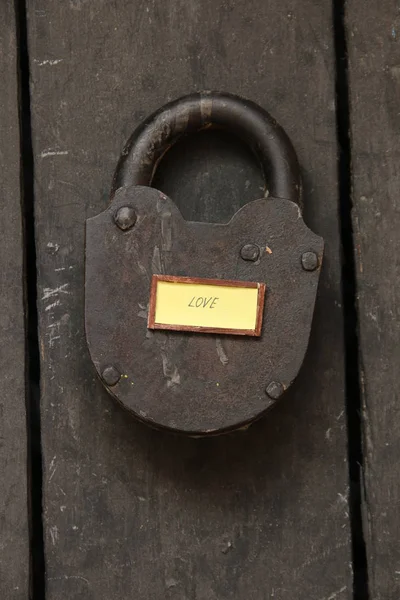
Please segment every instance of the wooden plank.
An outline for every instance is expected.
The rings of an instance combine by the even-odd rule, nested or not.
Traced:
[[[348,3],[347,16],[351,110],[353,221],[356,249],[363,415],[364,457],[364,531],[366,539],[369,574],[370,597],[378,600],[400,598],[400,571],[399,520],[400,486],[398,463],[400,444],[399,383],[400,334],[399,317],[400,291],[400,265],[397,254],[400,226],[398,139],[400,130],[400,116],[398,108],[400,62],[399,47],[400,25],[398,4],[392,0],[369,4],[367,12],[361,0]]]
[[[28,1],[32,80],[42,365],[42,419],[44,462],[44,507],[48,600],[73,596],[100,600],[186,598],[199,600],[248,599],[343,599],[352,597],[350,565],[342,326],[337,201],[333,39],[330,2],[294,4],[288,0],[261,3],[255,0],[139,3],[79,2]],[[304,168],[307,223],[326,240],[326,255],[310,346],[305,365],[292,392],[264,419],[245,433],[205,440],[182,438],[146,429],[115,405],[96,380],[84,337],[84,221],[106,207],[112,175],[124,141],[141,119],[167,101],[190,91],[217,88],[246,96],[270,110],[291,136]],[[261,195],[262,179],[248,151],[226,134],[206,132],[167,153],[156,183],[177,202],[186,218],[226,221],[241,204]]]
[[[0,378],[1,382],[0,407],[0,598],[27,599],[29,588],[29,548],[27,482],[27,448],[25,400],[25,349],[23,287],[23,251],[20,176],[20,143],[18,105],[18,73],[15,8],[13,1],[0,2],[0,82],[0,156],[1,172],[0,177],[2,196],[0,206],[0,278],[1,282],[0,305]]]

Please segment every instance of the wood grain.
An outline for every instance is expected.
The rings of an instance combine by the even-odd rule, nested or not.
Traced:
[[[0,403],[0,597],[27,600],[29,591],[29,547],[27,481],[27,440],[25,402],[25,348],[23,286],[23,250],[20,175],[20,141],[18,107],[18,70],[15,11],[13,1],[0,2],[0,21],[1,25],[0,42],[0,143],[1,183],[0,224],[1,229],[0,244],[0,378],[1,382]]]
[[[75,597],[100,600],[228,599],[281,600],[343,600],[352,596],[347,495],[348,487],[343,377],[343,353],[337,201],[333,38],[330,2],[215,0],[140,3],[73,0],[64,3],[28,0],[29,14],[36,189],[42,367],[42,418],[44,465],[44,509],[46,548],[47,600]],[[144,117],[169,100],[200,89],[222,89],[253,99],[270,111],[290,135],[303,165],[307,223],[327,241],[311,342],[306,361],[295,386],[268,416],[245,432],[208,440],[181,438],[150,430],[135,422],[113,402],[96,379],[87,350],[84,331],[84,221],[106,207],[113,172],[125,140]],[[170,149],[159,168],[155,182],[176,201],[186,219],[226,222],[241,205],[264,194],[262,177],[250,153],[227,134],[205,132]]]
[[[398,109],[400,88],[400,22],[398,4],[391,0],[369,5],[367,12],[363,1],[348,2],[347,25],[351,111],[353,221],[356,249],[358,302],[364,448],[364,533],[366,537],[370,592],[370,597],[377,600],[395,599],[400,597],[400,551],[399,538],[400,516],[398,508],[400,502],[399,455],[400,449],[399,388],[400,330],[400,263],[397,255],[400,227],[400,205],[399,194],[400,178],[399,153],[400,114]]]

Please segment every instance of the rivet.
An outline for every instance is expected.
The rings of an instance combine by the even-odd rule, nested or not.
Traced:
[[[105,367],[103,371],[102,372],[102,378],[105,384],[109,387],[111,387],[117,384],[120,379],[121,376],[119,372],[113,365],[108,365],[110,366]]]
[[[133,208],[128,206],[124,206],[119,208],[114,217],[115,224],[123,231],[127,231],[135,225],[137,217],[135,212]]]
[[[319,262],[318,257],[316,253],[311,251],[310,251],[303,253],[301,257],[301,263],[304,270],[309,271],[315,271],[318,266]]]
[[[258,260],[260,253],[260,249],[257,245],[253,244],[245,244],[241,249],[240,254],[242,259],[246,261],[250,261],[254,262]]]
[[[266,393],[271,399],[276,400],[282,395],[284,391],[284,386],[279,382],[273,381],[268,384],[268,385],[266,389]]]

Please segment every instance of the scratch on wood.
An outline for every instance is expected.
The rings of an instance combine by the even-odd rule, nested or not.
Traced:
[[[47,65],[52,66],[60,63],[64,60],[62,59],[52,59],[54,60],[48,59],[40,61],[36,59],[34,59],[34,62],[39,66],[43,66]]]
[[[69,153],[68,151],[48,149],[41,151],[40,157],[43,158],[51,156],[59,156],[68,155]]]
[[[54,345],[54,342],[60,339],[60,336],[58,335],[53,336],[51,332],[48,337],[49,337],[49,346],[51,349]]]
[[[45,311],[49,311],[56,307],[56,306],[60,306],[60,300],[56,300],[56,301],[52,303],[45,307]]]
[[[49,531],[51,539],[53,545],[55,545],[58,539],[59,535],[58,529],[57,526],[53,526],[49,528]]]
[[[54,253],[58,252],[59,248],[60,248],[59,244],[51,242],[48,242],[46,247]]]
[[[53,458],[51,461],[49,468],[50,474],[49,478],[49,482],[51,481],[55,473],[57,468],[55,464],[56,456],[55,454]]]
[[[325,549],[317,553],[310,556],[302,563],[294,577],[296,579],[304,576],[303,570],[308,567],[314,564],[319,562],[323,559],[329,559],[332,553],[343,548],[347,547],[347,542],[343,542],[336,544],[332,547],[328,547]],[[327,600],[326,598],[321,600]]]
[[[69,285],[70,284],[66,283],[54,289],[50,288],[44,288],[43,293],[42,300],[46,300],[51,297],[56,296],[61,293],[66,294],[70,294],[70,293],[67,289]]]
[[[347,590],[347,586],[343,586],[342,588],[333,593],[329,596],[328,596],[326,600],[333,600],[336,598],[345,591]]]
[[[78,575],[64,575],[60,577],[48,577],[49,582],[50,580],[55,581],[65,579],[63,580],[67,580],[74,579],[81,580],[89,584],[89,580],[82,576]]]

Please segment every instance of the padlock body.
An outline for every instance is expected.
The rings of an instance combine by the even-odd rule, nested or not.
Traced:
[[[285,391],[296,377],[304,358],[309,338],[323,252],[323,241],[305,225],[298,206],[289,200],[262,198],[245,205],[226,225],[185,221],[173,201],[157,190],[147,187],[134,186],[119,188],[108,209],[86,222],[86,333],[92,359],[100,377],[111,365],[120,378],[107,389],[121,404],[138,418],[153,426],[193,435],[213,435],[245,426],[266,412],[276,401],[275,394],[265,392],[272,383],[276,383]],[[266,283],[266,291],[261,334],[259,338],[222,334],[152,330],[147,327],[152,274]],[[116,225],[115,216],[121,207],[132,208],[136,216],[133,226],[124,230]],[[316,254],[317,266],[311,269],[305,268],[303,256],[308,253]]]

